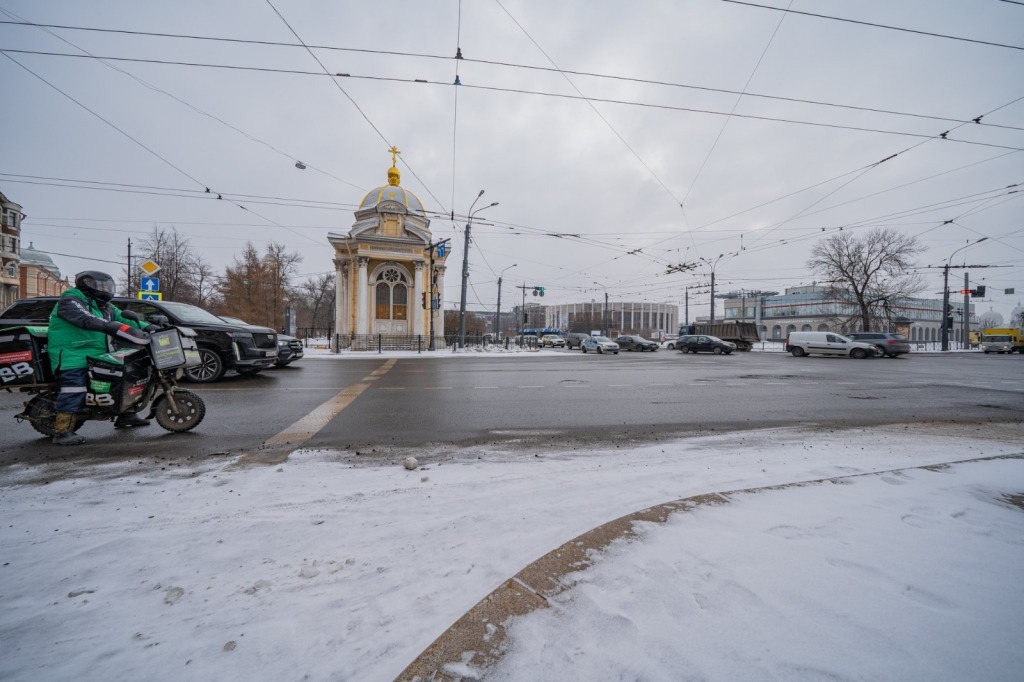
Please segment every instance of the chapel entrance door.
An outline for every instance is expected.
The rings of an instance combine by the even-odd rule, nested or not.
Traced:
[[[388,335],[407,335],[409,331],[408,315],[409,311],[408,299],[409,293],[408,283],[405,274],[395,267],[389,267],[381,271],[378,275],[374,286],[375,298],[375,311],[373,333]]]

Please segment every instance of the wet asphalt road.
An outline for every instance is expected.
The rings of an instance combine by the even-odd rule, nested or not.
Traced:
[[[480,445],[524,452],[620,442],[643,442],[689,433],[794,425],[824,428],[909,422],[984,423],[995,421],[1020,422],[1024,416],[1024,356],[987,356],[980,354],[922,354],[896,359],[795,358],[781,353],[737,353],[729,356],[691,355],[666,351],[597,356],[568,351],[460,358],[440,357],[401,358],[392,362],[372,355],[345,359],[308,357],[290,366],[251,377],[230,376],[213,385],[184,385],[200,393],[208,406],[205,421],[191,434],[169,434],[155,424],[143,429],[115,431],[109,423],[89,422],[81,431],[90,441],[76,448],[58,448],[14,418],[25,395],[0,392],[0,465],[50,462],[68,464],[116,459],[177,466],[215,456],[259,458],[264,443],[346,389],[357,395],[308,438],[291,439],[266,461],[280,461],[297,445],[343,451],[346,456],[367,461],[438,447]]]

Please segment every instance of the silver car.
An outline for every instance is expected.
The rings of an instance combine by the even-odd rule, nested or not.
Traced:
[[[580,343],[582,352],[594,351],[600,354],[608,352],[618,354],[620,348],[619,345],[607,337],[603,336],[589,336]]]

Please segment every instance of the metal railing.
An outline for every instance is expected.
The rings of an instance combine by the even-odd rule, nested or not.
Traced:
[[[376,352],[393,351],[433,352],[443,351],[458,352],[458,333],[434,336],[432,345],[430,335],[334,334],[332,349],[335,353],[343,350]],[[464,346],[468,349],[479,349],[488,350],[500,347],[508,350],[514,347],[525,348],[537,348],[537,338],[533,336],[503,337],[498,338],[491,334],[466,334]]]

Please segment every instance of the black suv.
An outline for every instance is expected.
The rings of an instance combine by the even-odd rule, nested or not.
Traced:
[[[119,309],[133,311],[145,320],[154,315],[163,315],[174,325],[188,327],[195,331],[201,362],[198,366],[186,370],[186,377],[193,382],[206,383],[217,381],[229,368],[241,374],[254,374],[274,364],[278,358],[277,332],[270,328],[229,323],[199,307],[177,302],[140,300],[116,296],[112,301]],[[28,325],[48,325],[50,314],[60,297],[50,296],[18,300],[0,314],[0,327]]]

